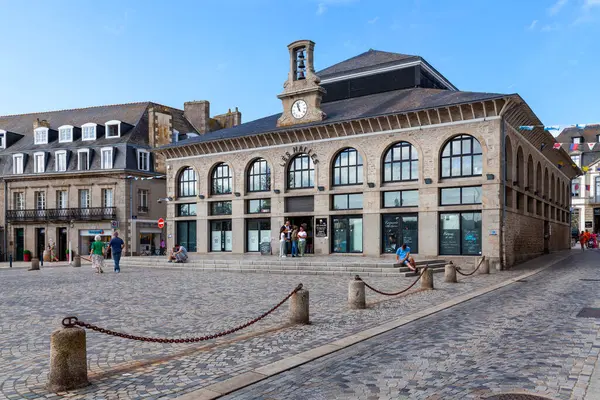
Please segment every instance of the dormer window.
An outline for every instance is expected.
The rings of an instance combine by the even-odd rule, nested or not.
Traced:
[[[137,150],[138,160],[138,169],[144,171],[149,171],[150,167],[149,158],[150,160],[149,152],[144,150]]]
[[[72,142],[73,140],[73,126],[67,125],[58,128],[59,134],[59,143],[65,143]]]
[[[24,154],[14,154],[13,157],[13,174],[23,174],[24,162]]]
[[[93,123],[85,123],[87,124],[82,125],[82,140],[86,141],[87,140],[96,140],[96,130],[97,124]]]
[[[0,130],[0,149],[5,149],[6,147],[6,131],[2,130]]]
[[[79,149],[78,152],[78,170],[81,171],[88,170],[90,169],[90,165],[89,163],[90,159],[89,154],[89,149]]]
[[[37,173],[44,173],[45,171],[45,153],[43,152],[37,152],[33,154],[34,158],[34,172]]]
[[[43,144],[48,144],[48,133],[49,129],[44,127],[40,128],[35,129],[34,134],[34,144],[38,145]]]
[[[575,144],[579,144],[583,143],[583,138],[581,137],[573,137],[572,139],[572,143]]]
[[[56,151],[55,154],[55,171],[58,172],[62,172],[66,171],[67,167],[67,152],[64,150],[60,151]]]
[[[121,122],[116,120],[112,120],[114,121],[110,121],[105,124],[106,136],[108,138],[120,137],[121,131],[120,132],[121,126]]]
[[[113,167],[113,148],[111,147],[106,147],[101,149],[101,169],[112,169]]]

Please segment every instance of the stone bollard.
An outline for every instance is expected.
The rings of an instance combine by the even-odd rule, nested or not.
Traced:
[[[290,319],[291,323],[298,324],[309,324],[309,294],[308,290],[302,289],[293,294],[290,299]]]
[[[72,260],[71,265],[73,267],[81,267],[81,257],[79,255],[75,255],[73,258],[73,262]]]
[[[421,280],[421,289],[434,289],[433,274],[433,270],[428,268],[427,270],[422,273]]]
[[[478,270],[477,273],[481,275],[482,274],[489,274],[489,260],[486,258],[484,258],[481,265]]]
[[[50,371],[48,376],[49,380],[47,385],[47,389],[52,392],[61,392],[81,388],[89,385],[87,373],[86,334],[84,329],[74,326],[72,327],[67,327],[56,330],[51,334],[50,353]]]
[[[43,262],[49,262],[51,261],[50,256],[50,251],[48,250],[44,250],[43,252],[43,256],[42,258]]]
[[[444,281],[450,283],[457,283],[457,277],[456,266],[450,261],[449,263],[445,265],[445,274]]]
[[[349,282],[348,293],[348,304],[351,309],[366,309],[365,288],[365,283],[357,276],[355,279]]]
[[[29,270],[30,271],[36,270],[40,270],[40,260],[37,258],[33,258],[31,261],[31,266]]]

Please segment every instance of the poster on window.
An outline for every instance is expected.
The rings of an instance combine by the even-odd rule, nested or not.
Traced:
[[[255,230],[249,230],[247,234],[248,234],[248,251],[252,251],[251,252],[260,250],[259,249],[259,231]]]
[[[232,251],[232,231],[225,231],[225,251]]]
[[[441,231],[440,244],[440,254],[445,255],[455,255],[460,254],[460,229],[445,229]]]
[[[212,236],[211,241],[212,245],[210,250],[214,252],[218,252],[222,251],[221,242],[221,232],[219,231],[212,231]]]
[[[316,221],[315,232],[315,236],[324,238],[327,237],[328,230],[327,229],[327,218],[317,218]]]
[[[481,231],[478,229],[464,229],[463,232],[463,240],[462,244],[463,248],[463,254],[468,255],[477,255],[481,254]]]

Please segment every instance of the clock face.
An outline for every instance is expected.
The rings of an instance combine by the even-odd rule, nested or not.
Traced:
[[[298,100],[293,103],[291,112],[294,118],[299,119],[303,118],[306,115],[307,111],[307,103],[303,100]]]

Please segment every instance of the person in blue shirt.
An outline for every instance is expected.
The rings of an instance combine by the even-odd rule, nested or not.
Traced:
[[[410,255],[410,248],[404,242],[401,247],[397,249],[396,254],[396,258],[398,263],[408,266],[412,271],[417,272],[416,264],[414,260]]]
[[[114,263],[114,270],[116,273],[120,273],[120,265],[119,265],[122,252],[124,248],[124,241],[118,237],[118,232],[114,232],[113,237],[109,243],[111,250],[112,256]]]

